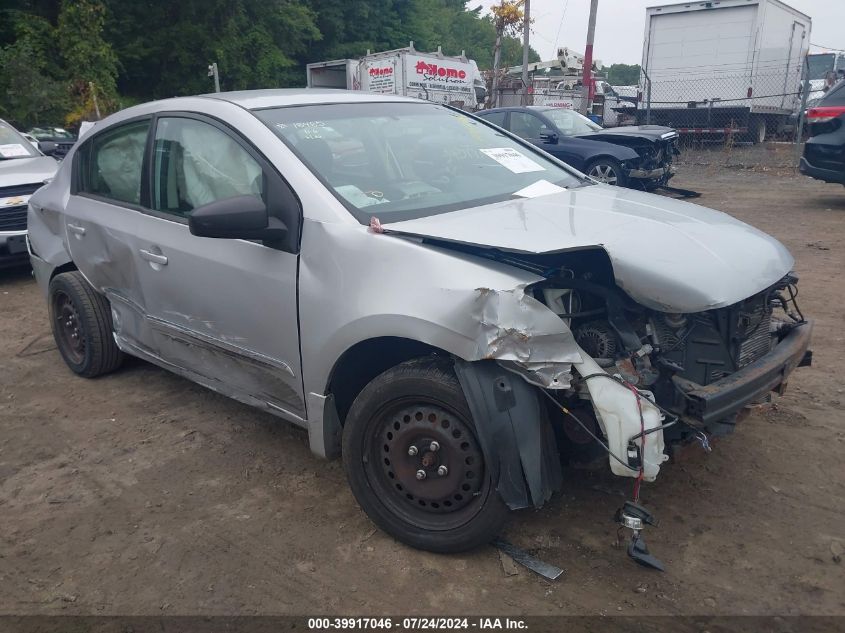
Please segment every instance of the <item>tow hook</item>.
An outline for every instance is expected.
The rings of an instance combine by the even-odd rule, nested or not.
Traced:
[[[622,508],[618,509],[614,519],[620,524],[619,533],[624,529],[631,529],[631,537],[627,551],[628,555],[638,564],[665,572],[664,564],[649,552],[641,533],[646,525],[657,526],[658,521],[651,513],[642,506],[631,501],[626,501]],[[618,540],[621,544],[622,539],[618,533]]]

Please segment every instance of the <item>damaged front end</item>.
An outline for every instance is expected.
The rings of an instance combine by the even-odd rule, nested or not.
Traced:
[[[457,362],[457,372],[485,443],[500,461],[494,466],[500,492],[511,507],[540,506],[558,485],[560,476],[549,456],[548,419],[553,423],[566,458],[578,464],[607,458],[614,474],[652,482],[674,448],[696,440],[707,447],[710,436],[729,434],[745,406],[766,400],[771,392],[785,389],[787,376],[795,367],[810,364],[808,349],[812,324],[804,319],[796,302],[797,278],[791,274],[745,300],[723,307],[690,314],[664,313],[638,304],[616,286],[610,262],[601,249],[543,255],[509,254],[479,249],[477,253],[536,273],[545,279],[524,288],[525,301],[542,303],[557,319],[559,331],[545,320],[537,330],[526,313],[519,319],[520,302],[506,302],[518,311],[501,314],[502,294],[479,290],[481,323],[488,333],[488,362]]]

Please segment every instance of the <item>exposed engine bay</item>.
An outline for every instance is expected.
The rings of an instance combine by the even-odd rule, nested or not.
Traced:
[[[696,440],[710,452],[710,438],[732,432],[741,408],[769,397],[769,388],[783,389],[788,366],[810,364],[808,347],[810,327],[797,304],[797,277],[790,273],[769,287],[733,305],[689,314],[661,312],[639,305],[616,286],[610,261],[601,250],[587,250],[568,255],[494,254],[497,259],[542,275],[546,279],[526,289],[565,321],[582,353],[582,362],[572,366],[579,375],[560,389],[542,389],[563,458],[576,467],[609,462],[613,474],[635,478],[632,500],[626,501],[616,514],[620,544],[623,530],[630,532],[627,554],[640,565],[664,571],[664,564],[650,552],[641,533],[646,525],[657,525],[657,520],[640,502],[640,483],[655,480],[662,464],[676,448]],[[803,325],[804,343],[781,346],[801,360],[783,361],[781,365],[755,367],[756,362],[772,364],[771,352]],[[753,370],[751,381],[746,375],[732,385],[731,378]]]
[[[720,387],[721,382],[769,354],[790,332],[806,324],[797,302],[797,277],[790,273],[769,288],[727,307],[689,314],[666,313],[640,306],[616,286],[610,261],[601,249],[564,254],[530,255],[483,251],[477,253],[539,274],[547,279],[526,289],[565,321],[595,371],[573,366],[582,376],[566,388],[554,393],[554,398],[579,419],[579,425],[568,415],[561,422],[575,462],[606,457],[592,435],[609,440],[607,431],[597,418],[590,380],[599,373],[615,377],[621,387],[635,388],[643,397],[636,400],[647,419],[650,414],[657,420],[645,426],[661,430],[667,455],[683,444],[696,440],[707,446],[707,438],[732,433],[739,411],[727,409],[706,409],[691,395],[702,389]],[[630,472],[639,466],[638,448],[627,441],[615,451],[616,457],[627,458]],[[611,469],[617,474],[631,475],[610,456]],[[646,474],[646,481],[654,478],[657,468]],[[801,363],[810,364],[808,353]]]

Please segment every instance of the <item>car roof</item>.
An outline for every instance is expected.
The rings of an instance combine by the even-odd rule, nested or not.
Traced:
[[[557,109],[551,106],[505,106],[478,111],[474,114],[481,115],[492,112],[517,111],[531,110],[534,111],[545,111]]]
[[[301,89],[270,89],[211,93],[199,95],[168,98],[139,104],[113,113],[98,123],[97,128],[101,131],[114,124],[118,124],[138,116],[147,116],[166,110],[204,111],[205,107],[212,103],[216,105],[227,103],[249,111],[256,110],[292,106],[334,104],[390,102],[429,103],[418,99],[392,95],[386,95],[340,89]]]
[[[406,97],[340,89],[296,88],[298,89],[272,89],[252,90],[212,93],[201,95],[203,97],[227,101],[249,110],[276,107],[341,103],[392,102],[400,101],[415,102],[420,100]]]

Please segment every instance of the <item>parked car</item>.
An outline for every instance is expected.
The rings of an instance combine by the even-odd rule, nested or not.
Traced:
[[[66,155],[78,138],[64,128],[47,126],[49,127],[36,127],[29,130],[28,134],[36,139],[39,144],[39,148],[44,154],[61,159]]]
[[[652,191],[662,185],[666,185],[675,173],[672,164],[673,157],[678,154],[678,133],[672,128],[650,125],[603,128],[588,118],[571,109],[540,106],[493,108],[477,115],[529,141],[559,159],[602,183]]]
[[[37,139],[34,138],[34,137],[27,133],[21,133],[21,137],[22,136],[28,141],[29,141],[31,145],[37,149],[39,149],[39,145]]]
[[[436,551],[458,551],[486,543],[501,529],[509,509],[542,505],[562,483],[561,457],[589,452],[590,434],[599,439],[614,474],[653,481],[672,446],[731,431],[743,407],[785,386],[791,371],[805,361],[812,325],[802,317],[795,302],[794,260],[780,242],[726,214],[674,200],[596,183],[513,135],[461,111],[415,99],[353,91],[265,90],[176,98],[128,108],[100,122],[65,158],[55,180],[32,196],[29,209],[31,260],[47,304],[56,344],[70,370],[88,378],[116,370],[128,353],[306,428],[312,450],[323,457],[341,456],[356,500],[377,525],[407,544]]]
[[[817,105],[808,109],[806,117],[810,137],[805,144],[802,156],[799,163],[799,170],[806,175],[827,182],[845,184],[845,82],[840,81],[821,98]]]
[[[57,169],[57,164],[54,159],[43,155],[35,146],[8,123],[0,119],[0,267],[25,264],[28,256],[26,245],[27,204],[31,194],[44,184],[46,180],[53,177]]]

